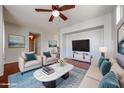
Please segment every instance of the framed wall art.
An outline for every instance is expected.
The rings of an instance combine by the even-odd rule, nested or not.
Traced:
[[[9,35],[8,38],[8,47],[11,48],[24,48],[25,46],[25,37],[24,36],[14,35]]]

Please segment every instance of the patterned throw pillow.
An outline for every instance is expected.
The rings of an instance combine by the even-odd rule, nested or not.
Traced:
[[[98,62],[98,65],[99,69],[102,63],[105,59],[105,57],[101,56]]]
[[[120,88],[119,80],[118,79],[117,75],[112,71],[111,71],[105,75],[102,79],[99,84],[99,88]]]
[[[102,64],[101,64],[100,68],[102,75],[103,75],[107,74],[110,70],[111,66],[111,62],[107,61],[108,60],[103,60]]]

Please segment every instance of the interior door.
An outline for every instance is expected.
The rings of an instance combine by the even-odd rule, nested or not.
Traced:
[[[34,51],[35,51],[35,35],[34,34],[30,32],[29,35],[29,52]]]
[[[40,54],[40,52],[41,46],[40,48],[41,43],[39,42],[41,42],[40,35],[39,33],[31,33],[30,31],[29,36],[29,50],[30,52],[33,51],[37,54]]]

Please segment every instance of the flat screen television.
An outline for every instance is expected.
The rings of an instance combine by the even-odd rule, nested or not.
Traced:
[[[72,49],[73,51],[77,51],[90,52],[90,40],[88,39],[84,40],[73,40],[72,43]]]

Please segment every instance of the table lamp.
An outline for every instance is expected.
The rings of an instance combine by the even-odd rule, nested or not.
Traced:
[[[101,56],[105,57],[105,53],[107,52],[107,47],[100,47],[99,50],[101,52]]]

